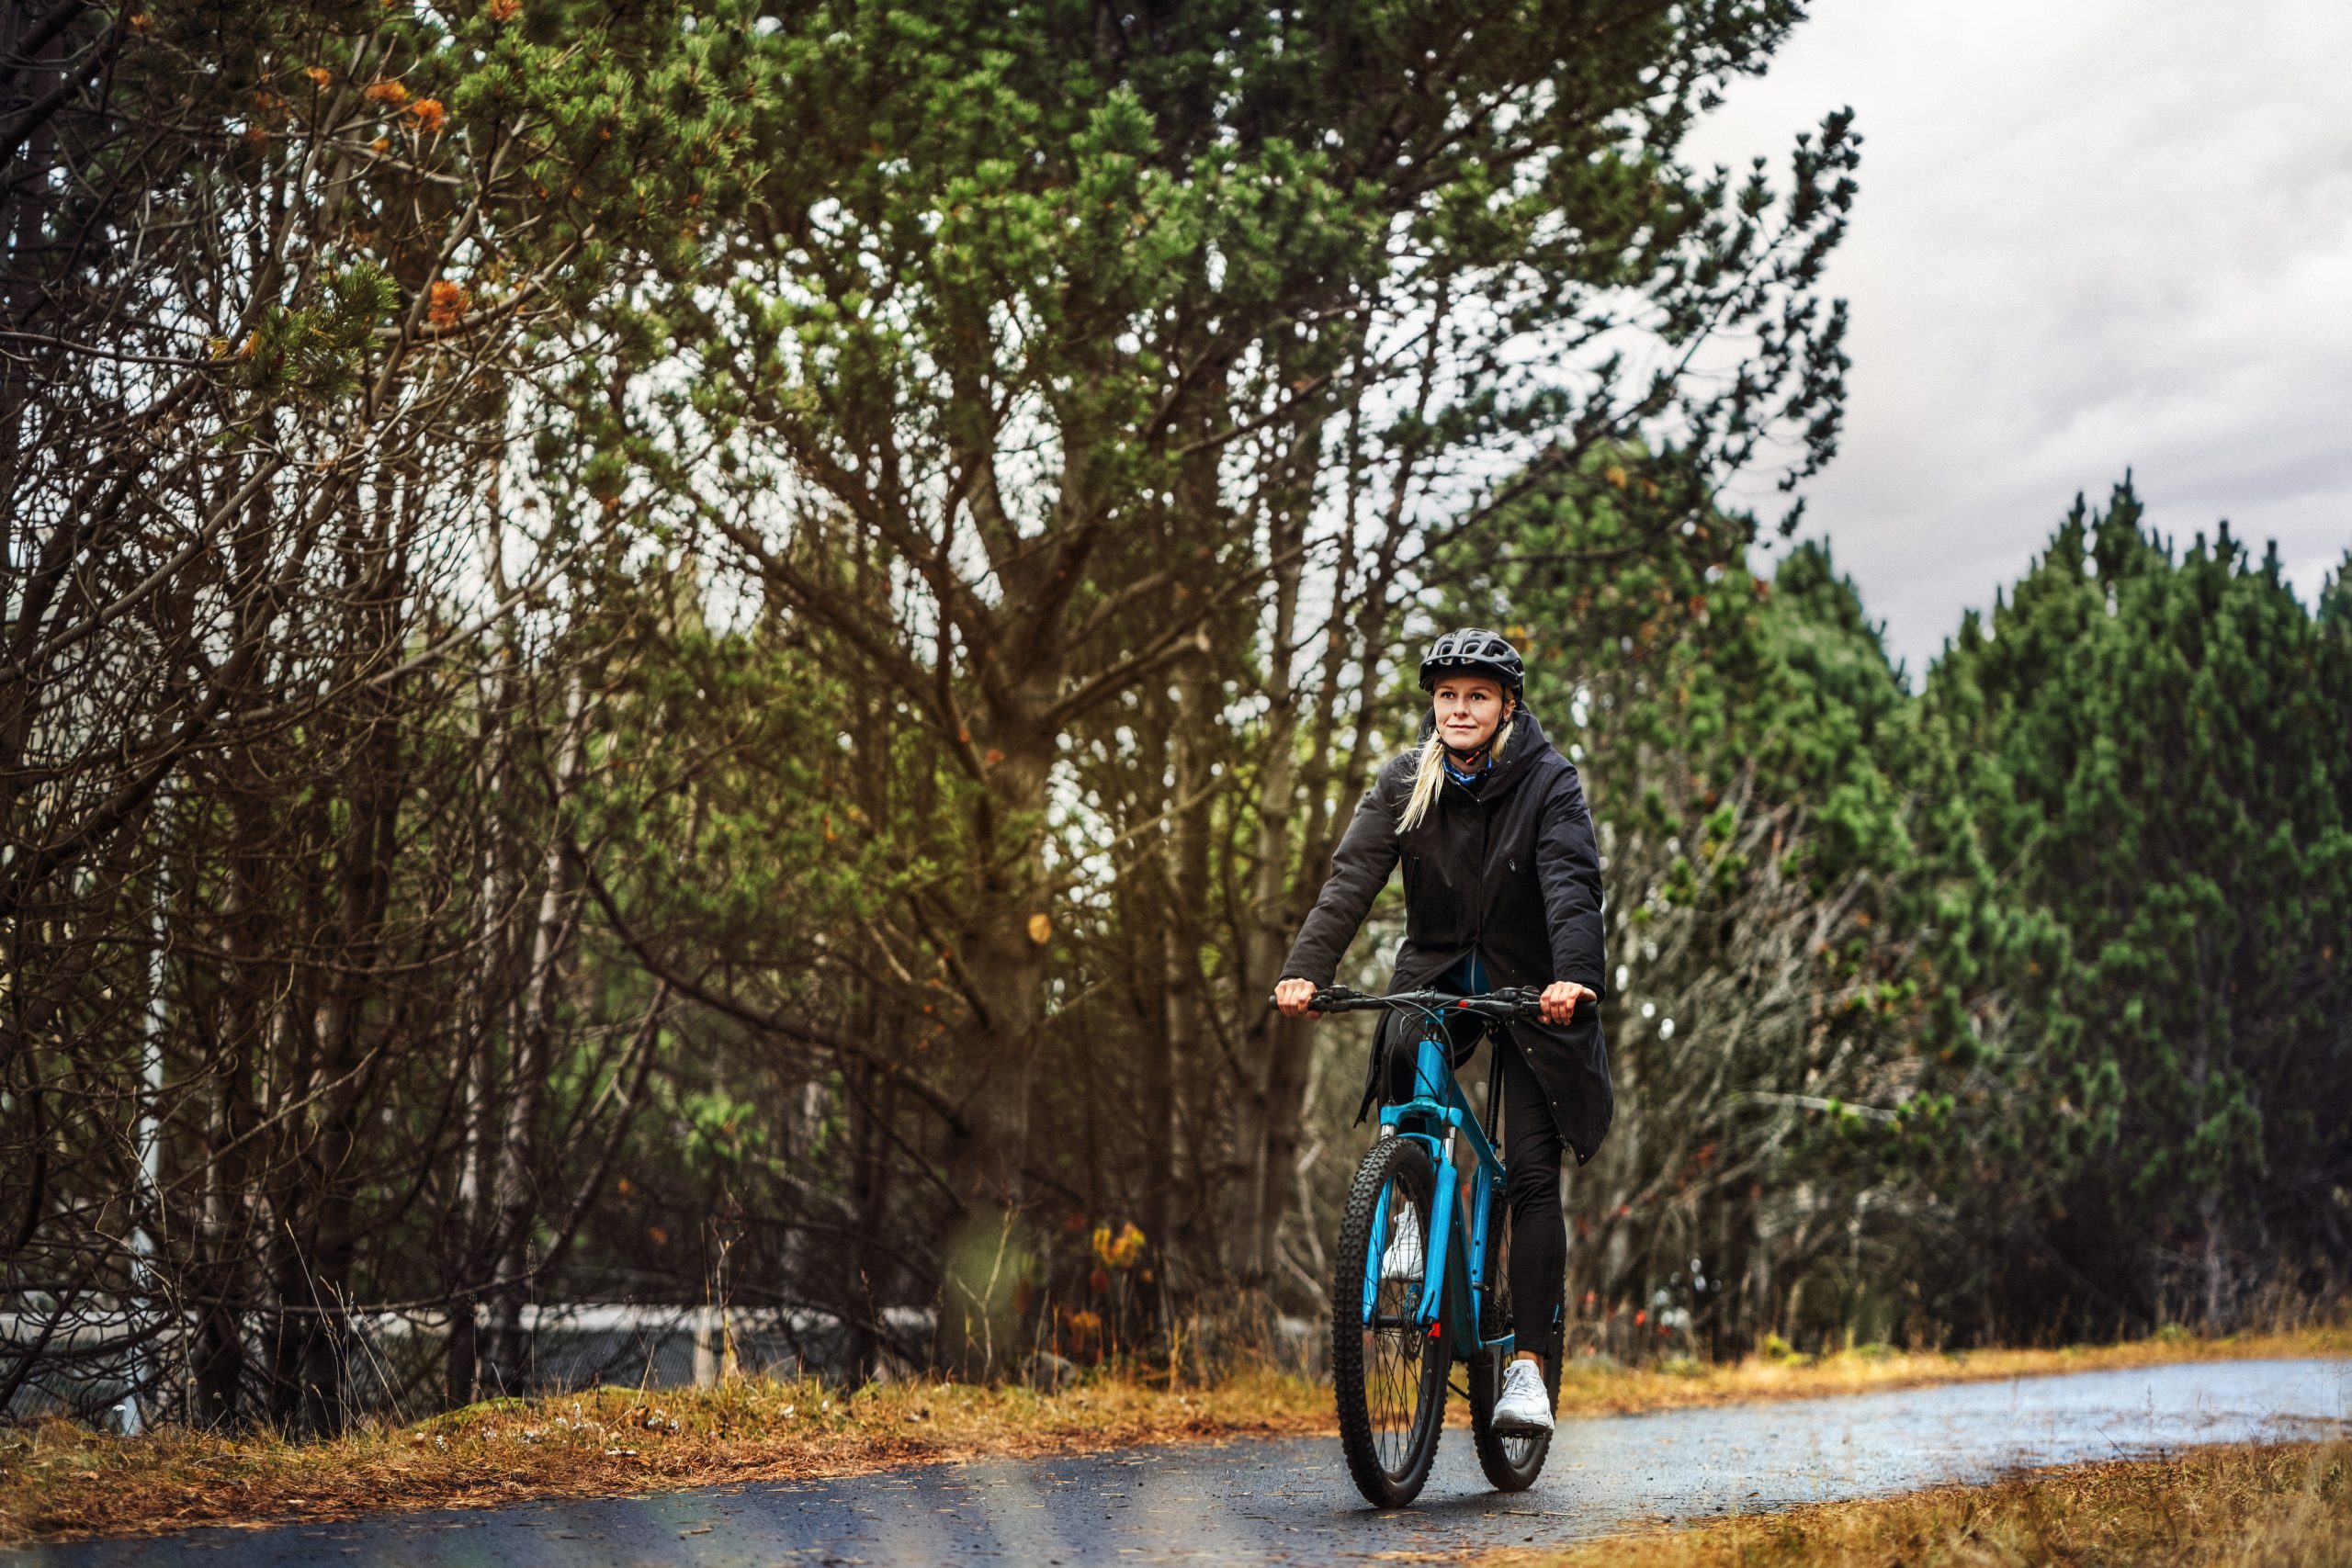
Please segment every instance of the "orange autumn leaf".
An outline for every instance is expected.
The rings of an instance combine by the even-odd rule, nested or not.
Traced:
[[[465,288],[447,279],[435,281],[429,289],[428,321],[436,328],[448,328],[457,324],[471,306],[470,296]]]
[[[404,85],[396,80],[378,81],[364,90],[363,97],[369,101],[396,108],[401,107],[408,103],[410,96]]]
[[[425,98],[417,101],[410,107],[410,113],[415,117],[419,130],[426,135],[437,134],[446,124],[446,111],[443,103],[438,98]]]
[[[504,24],[519,15],[521,8],[521,0],[492,0],[487,9],[489,16],[493,22]]]
[[[1043,946],[1050,938],[1052,926],[1049,916],[1041,912],[1033,914],[1029,917],[1026,925],[1027,932],[1033,942]]]
[[[304,73],[317,87],[324,88],[332,84],[332,73],[323,66],[314,65],[306,69]]]

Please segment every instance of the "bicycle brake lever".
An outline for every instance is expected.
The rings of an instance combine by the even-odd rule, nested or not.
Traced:
[[[1479,1000],[1488,1002],[1495,1015],[1514,1019],[1529,1019],[1540,1016],[1542,990],[1532,987],[1518,987],[1500,989]]]

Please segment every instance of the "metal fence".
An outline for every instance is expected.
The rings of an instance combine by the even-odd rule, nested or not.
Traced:
[[[521,1393],[546,1393],[611,1384],[650,1388],[707,1386],[728,1374],[842,1376],[848,1367],[851,1327],[834,1314],[803,1309],[752,1309],[702,1305],[574,1303],[526,1307],[526,1351]],[[194,1314],[151,1313],[119,1300],[96,1296],[64,1303],[34,1295],[0,1313],[0,1385],[10,1389],[0,1417],[17,1422],[54,1414],[124,1431],[181,1417],[192,1406],[185,1350],[197,1326]],[[449,1324],[441,1313],[362,1312],[345,1317],[345,1386],[354,1410],[417,1416],[438,1408]],[[931,1309],[901,1306],[880,1313],[886,1374],[910,1371],[933,1332]]]

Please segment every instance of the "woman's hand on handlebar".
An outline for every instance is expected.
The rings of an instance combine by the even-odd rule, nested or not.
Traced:
[[[1279,981],[1274,991],[1274,1000],[1279,1010],[1286,1016],[1319,1018],[1320,1014],[1309,1010],[1309,1006],[1318,988],[1314,982],[1304,978],[1289,977]]]
[[[1556,1026],[1565,1026],[1571,1022],[1576,1010],[1581,1003],[1597,1001],[1596,993],[1588,987],[1573,982],[1555,981],[1545,988],[1540,999],[1540,1012],[1543,1022]]]

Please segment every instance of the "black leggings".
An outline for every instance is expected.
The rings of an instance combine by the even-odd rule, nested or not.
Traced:
[[[1512,1221],[1511,1248],[1508,1263],[1509,1283],[1515,1310],[1518,1348],[1553,1359],[1558,1356],[1564,1307],[1566,1232],[1561,1206],[1561,1169],[1566,1145],[1549,1102],[1518,1047],[1498,1037],[1493,1045],[1499,1056],[1506,1173],[1505,1198]]]
[[[1498,1058],[1506,1177],[1504,1198],[1512,1221],[1508,1282],[1514,1309],[1517,1348],[1553,1359],[1558,1355],[1564,1308],[1566,1232],[1561,1208],[1561,1170],[1566,1144],[1541,1086],[1518,1047],[1498,1034],[1489,1034]],[[1408,1046],[1390,1053],[1388,1099],[1393,1102],[1411,1098],[1414,1052]],[[1456,1068],[1475,1045],[1475,1034],[1467,1044],[1455,1037]],[[1495,1112],[1490,1105],[1487,1119],[1491,1126]]]

